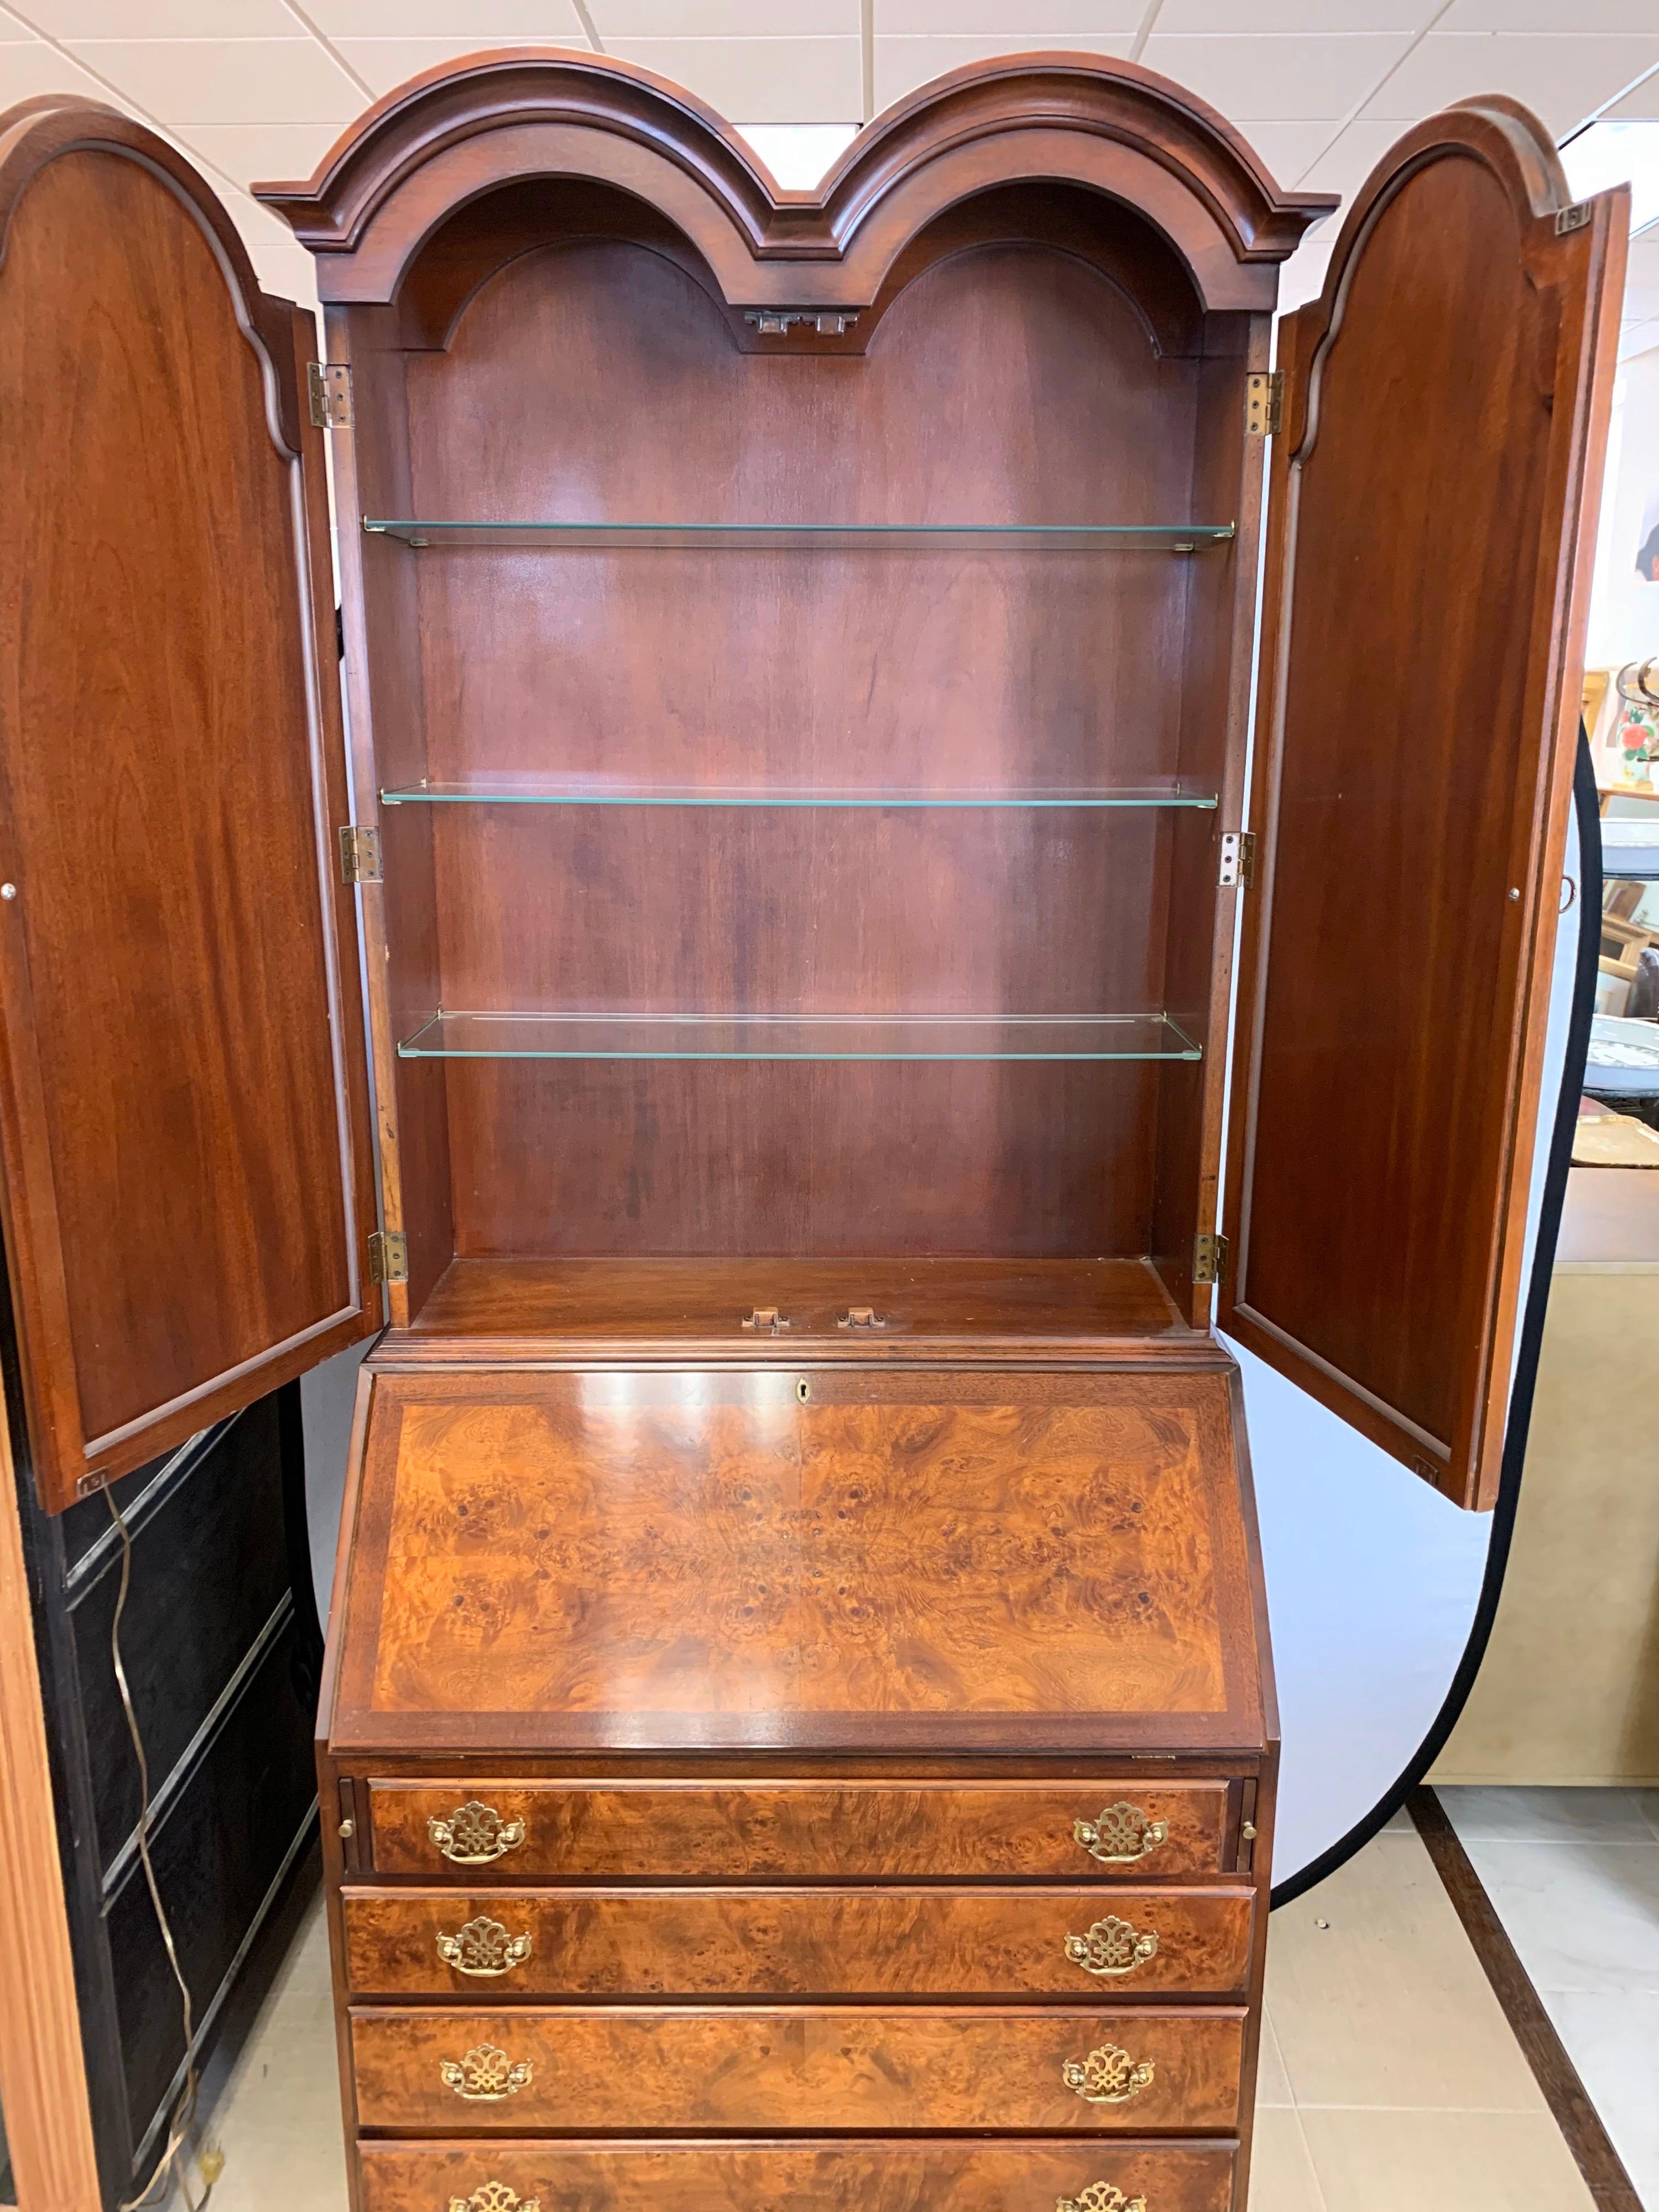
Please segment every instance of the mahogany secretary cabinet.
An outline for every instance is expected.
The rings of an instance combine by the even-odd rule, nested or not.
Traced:
[[[1237,1373],[1211,1313],[1458,1502],[1489,1498],[1501,1445],[1571,763],[1589,541],[1620,286],[1623,195],[1574,205],[1539,125],[1502,98],[1465,104],[1409,131],[1370,179],[1270,369],[1277,266],[1329,201],[1282,192],[1212,110],[1136,67],[1044,54],[958,71],[889,111],[813,194],[780,192],[719,119],[671,85],[588,56],[511,52],[441,69],[381,100],[308,184],[262,191],[316,256],[326,333],[263,294],[203,180],[141,127],[66,99],[14,110],[0,141],[0,414],[8,524],[0,602],[0,1188],[21,1364],[17,1419],[45,1502],[58,1506],[380,1324],[359,1399],[319,1745],[346,2117],[362,2212],[727,2212],[757,2203],[1212,2212],[1243,2203],[1271,1844],[1276,1727]],[[323,453],[331,449],[350,766],[342,748]]]

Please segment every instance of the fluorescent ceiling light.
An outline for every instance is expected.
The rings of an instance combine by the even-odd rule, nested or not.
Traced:
[[[1659,119],[1614,119],[1593,122],[1561,147],[1560,154],[1574,198],[1581,200],[1620,182],[1630,182],[1632,190],[1632,234],[1659,221]]]

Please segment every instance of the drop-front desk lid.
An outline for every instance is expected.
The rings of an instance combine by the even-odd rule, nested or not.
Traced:
[[[353,1538],[330,1735],[335,1751],[515,1749],[533,1753],[1109,1751],[1116,1747],[1249,1753],[1264,1741],[1260,1616],[1249,1502],[1236,1455],[1231,1374],[1216,1366],[1079,1374],[816,1370],[697,1372],[393,1371],[374,1376],[356,1481]]]

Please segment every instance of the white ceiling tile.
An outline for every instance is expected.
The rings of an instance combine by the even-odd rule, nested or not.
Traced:
[[[338,38],[331,41],[342,59],[368,84],[377,97],[441,63],[456,61],[507,42],[472,34],[447,37]],[[568,40],[568,50],[590,52],[585,40]]]
[[[797,125],[742,124],[736,126],[781,188],[812,191],[858,134],[858,126],[851,123]]]
[[[1243,128],[1243,135],[1279,185],[1295,185],[1331,143],[1338,126],[1332,121],[1290,121],[1255,119]]]
[[[876,21],[879,35],[939,35],[1032,39],[1052,44],[1056,34],[1137,33],[1146,11],[1146,0],[877,0]]]
[[[1408,48],[1404,35],[1163,35],[1153,33],[1140,59],[1211,102],[1235,124],[1259,118],[1269,119],[1339,118],[1347,114]]]
[[[70,51],[109,79],[143,109],[167,123],[346,122],[364,105],[362,91],[315,39],[302,37],[288,40],[167,40],[75,42]]]
[[[289,180],[311,177],[340,132],[337,124],[191,125],[175,126],[179,141],[220,172],[245,187],[256,180]]]
[[[757,123],[855,121],[861,113],[860,46],[857,37],[802,37],[606,39],[607,52],[653,70],[698,95],[725,118],[740,114]]]
[[[1649,352],[1659,345],[1659,319],[1626,326],[1621,332],[1618,359],[1621,363]]]
[[[1451,9],[1434,27],[1438,33],[1595,33],[1650,32],[1656,25],[1655,0],[1454,0]]]
[[[0,44],[17,44],[42,43],[25,24],[8,15],[0,15]]]
[[[617,39],[838,35],[856,38],[860,33],[860,0],[589,0],[595,27],[608,50]]]
[[[13,0],[19,14],[40,31],[58,39],[241,38],[264,36],[294,38],[304,30],[283,0]]]
[[[1368,117],[1413,121],[1451,102],[1485,92],[1504,92],[1529,106],[1558,139],[1659,62],[1659,31],[1645,35],[1431,34],[1414,49],[1362,111]]]
[[[77,93],[107,102],[112,98],[110,88],[51,46],[40,40],[0,43],[0,106],[51,93]]]
[[[1001,35],[941,37],[877,35],[874,41],[875,98],[879,111],[936,77],[975,61],[1008,54],[1037,51],[1083,51],[1127,59],[1133,44],[1132,33],[1059,33],[1044,35],[1020,29]]]
[[[465,40],[474,51],[496,44],[548,44],[587,50],[589,42],[572,0],[307,0],[306,15],[319,33],[331,40],[349,37]]]
[[[1185,33],[1237,33],[1243,20],[1250,33],[1415,33],[1424,30],[1434,16],[1442,0],[1252,0],[1247,12],[1237,0],[1164,0],[1154,26],[1158,34]]]
[[[1402,134],[1406,126],[1395,121],[1359,120],[1347,125],[1300,181],[1307,190],[1340,192],[1346,202],[1351,199],[1375,167]]]
[[[1654,71],[1607,111],[1608,119],[1659,118],[1659,71]]]

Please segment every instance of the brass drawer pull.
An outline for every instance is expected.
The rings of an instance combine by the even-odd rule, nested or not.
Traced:
[[[534,2074],[532,2061],[510,2062],[505,2051],[486,2044],[471,2049],[460,2061],[445,2060],[439,2068],[441,2082],[465,2101],[503,2101],[529,2084]]]
[[[1066,1958],[1095,1976],[1121,1976],[1130,1972],[1155,1956],[1159,1941],[1155,1930],[1137,1931],[1131,1923],[1115,1916],[1109,1916],[1093,1923],[1084,1936],[1067,1935],[1064,1947]]]
[[[1113,2185],[1101,2182],[1090,2185],[1078,2198],[1062,2197],[1057,2200],[1055,2212],[1148,2212],[1147,2200],[1143,2194],[1129,2199]],[[448,2212],[468,2212],[468,2208],[458,2201],[453,2202]]]
[[[1117,2046],[1103,2045],[1090,2052],[1083,2061],[1066,2061],[1062,2069],[1063,2083],[1087,2102],[1114,2104],[1127,2103],[1152,2081],[1155,2064],[1151,2060],[1133,2061],[1127,2051]]]
[[[1096,1820],[1077,1820],[1073,1825],[1074,1839],[1096,1859],[1104,1863],[1129,1863],[1143,1858],[1167,1840],[1170,1826],[1166,1820],[1149,1820],[1141,1808],[1126,1801],[1121,1801],[1103,1809]]]
[[[483,2185],[466,2197],[451,2197],[447,2212],[542,2212],[539,2197],[522,2199],[506,2184],[491,2180]],[[1135,2212],[1134,2206],[1128,2206],[1124,2212]],[[1106,2212],[1115,2212],[1115,2209],[1109,2205]],[[1141,2201],[1141,2212],[1145,2212],[1144,2201]]]
[[[444,1856],[458,1865],[489,1863],[524,1843],[527,1829],[522,1817],[503,1821],[496,1809],[475,1800],[457,1808],[447,1820],[435,1815],[428,1818],[428,1835]]]
[[[504,1925],[483,1914],[465,1923],[455,1935],[437,1934],[435,1945],[440,1960],[460,1973],[476,1977],[493,1977],[505,1974],[531,1956],[532,1937],[527,1931],[514,1937]]]

